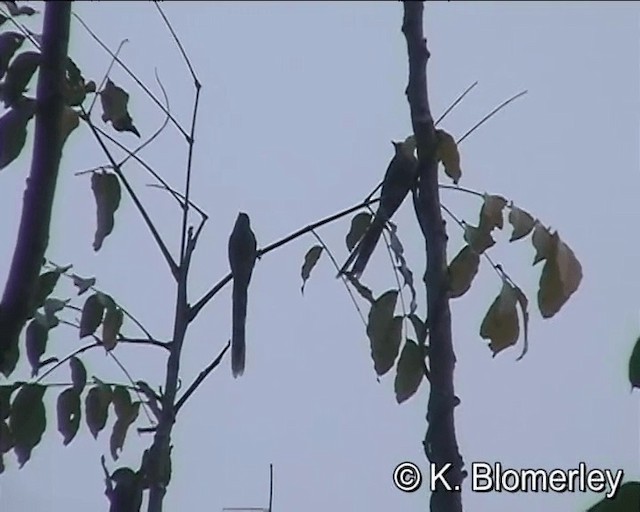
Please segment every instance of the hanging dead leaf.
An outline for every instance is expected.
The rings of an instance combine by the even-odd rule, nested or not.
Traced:
[[[78,291],[77,295],[79,296],[86,292],[89,289],[95,285],[96,281],[95,277],[87,278],[83,278],[73,273],[72,277],[74,286],[78,287]]]
[[[397,227],[395,224],[389,223],[391,225],[390,236],[390,248],[394,256],[397,263],[401,265],[404,264],[405,260],[403,255],[404,253],[404,248],[400,239],[397,234]]]
[[[65,300],[54,298],[47,298],[44,303],[45,316],[49,317],[62,310],[69,303],[69,299]]]
[[[15,53],[22,45],[25,39],[25,35],[15,32],[5,32],[0,34],[0,78],[3,78],[9,66],[9,63]]]
[[[33,311],[45,305],[47,299],[54,289],[58,281],[61,274],[59,270],[54,270],[40,274],[31,298],[31,309]]]
[[[417,309],[417,293],[414,284],[413,273],[410,268],[406,264],[406,262],[403,257],[400,265],[396,267],[403,279],[402,287],[408,286],[411,294],[411,299],[409,307],[409,314],[413,314]]]
[[[106,307],[106,313],[103,321],[102,342],[106,350],[110,351],[114,349],[116,345],[118,336],[123,323],[124,315],[122,310],[117,305],[113,304]]]
[[[632,388],[640,388],[640,337],[638,337],[633,348],[632,353],[629,360],[629,380]]]
[[[372,216],[369,212],[360,212],[352,218],[349,232],[348,233],[345,238],[346,247],[349,252],[353,250],[371,224]]]
[[[396,377],[394,383],[394,389],[397,402],[400,404],[406,401],[416,393],[424,377],[424,355],[421,348],[412,340],[407,339],[402,350],[398,360]]]
[[[548,254],[540,278],[538,294],[538,306],[543,318],[550,318],[556,314],[578,288],[582,278],[582,267],[572,251],[559,237],[558,233],[554,232],[548,245]]]
[[[480,335],[483,339],[490,339],[489,347],[492,351],[494,356],[503,350],[515,344],[519,336],[519,324],[516,306],[518,298],[516,290],[507,282],[503,280],[503,285],[499,294],[493,302],[481,324]]]
[[[72,387],[80,394],[84,389],[86,385],[87,379],[87,372],[85,367],[81,360],[78,357],[74,356],[69,359],[71,374]]]
[[[465,294],[470,288],[474,278],[479,269],[480,257],[469,245],[465,245],[451,262],[448,269],[449,283],[449,298],[456,298]]]
[[[9,65],[4,80],[0,85],[0,98],[4,103],[7,109],[15,104],[21,99],[37,69],[40,63],[41,57],[39,52],[29,51],[25,51],[16,56]]]
[[[38,12],[33,8],[31,6],[25,5],[18,6],[16,1],[4,1],[3,3],[7,6],[9,13],[13,16],[17,16],[24,15],[31,16]]]
[[[462,173],[460,165],[460,155],[454,137],[444,130],[440,129],[436,129],[437,143],[437,158],[443,164],[445,173],[449,178],[451,178],[454,184],[458,183],[461,177]]]
[[[305,256],[303,264],[301,270],[302,284],[301,289],[301,293],[304,294],[305,285],[310,276],[311,272],[317,263],[323,251],[323,247],[319,245],[315,245],[308,250]]]
[[[86,95],[92,88],[95,93],[95,83],[92,82],[86,83],[79,68],[71,58],[67,58],[67,64],[65,72],[65,79],[63,83],[63,93],[67,106],[78,106],[82,104],[86,97]]]
[[[64,144],[69,136],[79,125],[80,117],[77,111],[68,106],[64,106],[62,114],[60,121],[60,135],[62,139],[62,144]]]
[[[9,452],[13,448],[14,444],[13,436],[10,430],[8,424],[4,420],[0,420],[0,460],[3,454]],[[2,473],[2,469],[0,466],[0,474]]]
[[[146,403],[152,411],[157,419],[160,420],[161,416],[161,400],[158,394],[152,390],[148,383],[144,381],[138,381],[135,383],[141,393],[143,393],[148,400]]]
[[[534,267],[538,263],[546,259],[550,253],[552,248],[552,236],[549,230],[538,221],[536,221],[532,237],[532,244],[536,251],[533,263]]]
[[[408,317],[412,325],[418,341],[418,344],[424,349],[426,341],[427,335],[427,328],[424,322],[415,314],[412,314]]]
[[[492,237],[489,231],[483,228],[465,224],[464,231],[464,239],[473,249],[477,254],[481,254],[486,250],[496,244],[495,241]]]
[[[372,291],[368,287],[361,283],[358,279],[354,277],[350,274],[346,274],[345,276],[354,287],[360,296],[368,302],[372,304],[375,300]]]
[[[26,346],[27,358],[32,369],[31,374],[31,378],[36,377],[41,366],[40,360],[46,349],[49,329],[39,321],[35,319],[28,324],[26,331]]]
[[[27,125],[34,115],[35,111],[35,101],[30,99],[23,99],[6,112],[0,119],[0,170],[6,167],[19,156],[26,142],[27,130]]]
[[[523,334],[524,336],[523,349],[520,355],[516,360],[520,360],[524,357],[528,350],[528,327],[529,323],[528,300],[524,293],[519,287],[515,286],[514,288],[517,298],[517,302],[520,307],[521,312],[523,319]]]
[[[535,222],[534,218],[527,212],[519,208],[512,203],[511,202],[508,220],[513,228],[511,236],[509,240],[511,242],[518,240],[528,235],[532,230],[534,228]]]
[[[389,290],[376,299],[369,312],[367,326],[367,335],[370,341],[371,353],[374,363],[374,368],[378,376],[383,375],[392,368],[397,356],[401,339],[402,325],[402,317],[393,317],[398,297],[398,290]]]
[[[18,391],[12,403],[9,419],[9,427],[14,439],[14,451],[18,459],[20,468],[29,460],[33,448],[39,444],[46,429],[46,413],[43,398],[47,388],[39,384],[25,384]]]
[[[93,247],[96,252],[102,247],[104,239],[112,232],[114,225],[114,215],[120,205],[121,195],[121,190],[119,180],[115,174],[104,171],[93,173],[91,179],[91,184],[96,203],[97,211],[97,226],[94,238]]]
[[[100,431],[104,429],[108,416],[108,408],[112,399],[112,392],[110,386],[103,384],[98,384],[90,389],[85,400],[85,419],[92,435],[96,440]]]
[[[81,406],[80,395],[78,391],[72,387],[66,389],[59,395],[57,403],[57,420],[58,430],[63,437],[63,444],[66,446],[73,440],[77,433],[79,428],[81,417]]]
[[[102,322],[105,308],[98,294],[96,293],[88,297],[83,306],[80,324],[79,335],[80,338],[93,334]]]
[[[490,233],[494,228],[503,229],[504,224],[503,211],[507,203],[506,199],[498,195],[491,195],[484,193],[484,201],[480,211],[479,228]]]
[[[140,135],[133,123],[132,119],[128,111],[129,94],[123,89],[115,85],[109,78],[100,94],[101,102],[103,109],[102,119],[105,122],[111,121],[113,127],[117,132],[127,131],[133,133],[140,138]]]
[[[113,401],[116,412],[117,419],[114,425],[110,441],[110,451],[114,460],[117,460],[124,444],[129,426],[136,420],[139,412],[140,402],[131,403],[128,391],[125,390],[128,400],[117,400],[117,397],[124,399],[126,394],[122,393],[118,396],[115,391],[121,386],[117,386],[114,390]]]

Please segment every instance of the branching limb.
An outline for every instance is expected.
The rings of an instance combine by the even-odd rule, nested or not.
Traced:
[[[176,415],[178,412],[190,397],[207,377],[220,363],[230,347],[230,341],[228,341],[226,345],[215,359],[204,369],[203,369],[181,397],[177,400],[175,408]]]
[[[289,235],[263,248],[258,251],[258,258],[318,228],[330,223],[358,210],[378,202],[380,199],[369,199],[355,205],[300,229]],[[229,273],[223,278],[196,303],[191,308],[188,320],[192,321],[200,311],[232,278],[231,273]]]
[[[122,182],[148,227],[167,263],[173,276],[177,279],[178,273],[178,268],[161,236],[158,232],[153,222],[125,176],[121,171],[110,152],[106,146],[99,132],[91,120],[87,115],[85,110],[82,109],[84,119],[94,136],[96,140],[102,149],[119,178]]]

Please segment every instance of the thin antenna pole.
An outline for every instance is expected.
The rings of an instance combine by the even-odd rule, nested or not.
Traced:
[[[269,501],[268,512],[272,512],[273,491],[273,465],[271,462],[270,467],[270,482]]]

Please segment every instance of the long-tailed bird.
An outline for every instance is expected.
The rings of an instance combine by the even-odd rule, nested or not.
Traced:
[[[257,255],[257,245],[255,235],[251,229],[249,216],[241,211],[238,216],[229,239],[228,249],[229,259],[233,281],[232,302],[232,327],[231,350],[231,363],[233,376],[237,377],[243,374],[245,366],[245,332],[248,296],[248,287],[255,264]]]
[[[383,181],[378,209],[370,226],[342,268],[339,275],[347,273],[356,278],[361,276],[376,246],[386,224],[396,212],[415,183],[418,162],[413,153],[413,148],[405,143],[392,141],[395,152],[394,156],[388,166]],[[353,267],[349,272],[347,269],[354,259]]]

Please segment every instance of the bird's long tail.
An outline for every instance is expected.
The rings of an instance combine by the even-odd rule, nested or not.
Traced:
[[[369,228],[360,242],[357,251],[357,255],[351,273],[356,277],[360,277],[362,274],[378,242],[383,230],[386,221],[380,215],[376,215]]]
[[[232,333],[231,356],[232,373],[235,378],[243,374],[245,366],[245,354],[246,350],[245,339],[245,331],[247,307],[247,299],[248,295],[246,286],[234,279],[232,297]]]

